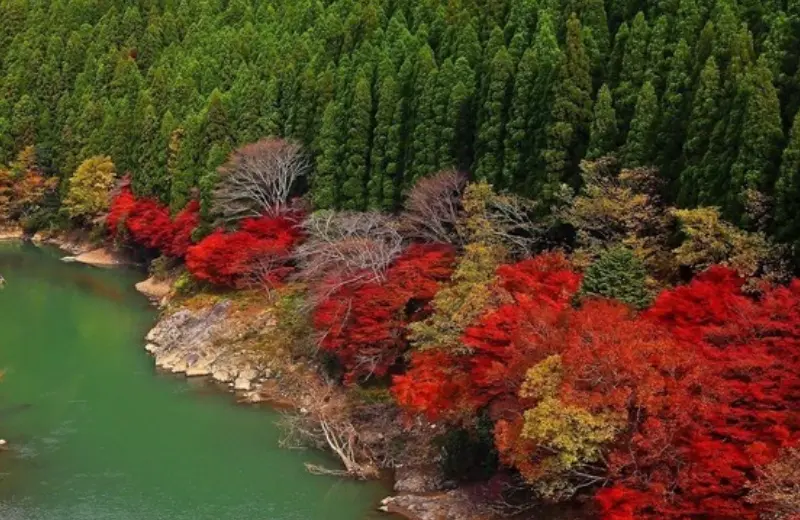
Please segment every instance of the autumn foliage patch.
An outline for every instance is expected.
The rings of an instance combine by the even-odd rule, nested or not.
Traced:
[[[773,461],[782,450],[798,444],[800,431],[800,281],[786,287],[765,287],[757,297],[742,291],[744,280],[728,268],[712,268],[688,285],[663,293],[649,310],[640,315],[622,303],[592,298],[576,309],[571,302],[581,280],[558,255],[547,255],[499,268],[492,307],[461,337],[467,353],[438,350],[414,352],[408,373],[394,377],[394,395],[407,410],[450,422],[468,422],[480,409],[487,410],[495,424],[495,444],[503,464],[516,470],[543,499],[562,500],[581,490],[598,487],[597,504],[604,519],[676,518],[756,519],[761,510],[744,498],[760,467]]]
[[[237,231],[229,232],[219,229],[194,246],[189,247],[186,257],[187,268],[195,278],[217,285],[233,287],[240,286],[254,276],[262,278],[254,283],[276,284],[283,280],[290,272],[291,251],[303,235],[298,227],[296,219],[290,216],[244,219]]]
[[[372,242],[328,232],[335,220],[319,214],[317,226],[299,225],[303,216],[289,213],[242,220],[234,230],[218,229],[194,245],[190,236],[199,223],[199,204],[194,201],[172,219],[164,206],[151,199],[137,199],[125,186],[114,199],[106,223],[113,233],[124,231],[134,243],[184,260],[194,278],[219,286],[281,285],[298,264],[314,304],[312,318],[321,349],[337,359],[346,385],[391,379],[392,396],[409,417],[418,414],[451,427],[472,428],[478,416],[491,420],[494,446],[503,469],[545,501],[560,501],[591,492],[600,518],[605,520],[672,519],[757,520],[772,507],[762,491],[759,500],[747,498],[766,468],[782,468],[780,459],[800,444],[800,280],[785,286],[749,283],[730,267],[711,267],[686,285],[663,291],[646,310],[649,297],[626,303],[599,297],[600,291],[582,292],[583,277],[562,253],[549,253],[502,266],[502,248],[466,246],[457,264],[455,246],[435,243],[407,245],[388,223],[389,254],[376,255]],[[360,255],[377,262],[347,262],[348,269],[305,270],[300,258],[322,257],[327,261],[312,265],[335,265],[354,243]],[[318,242],[315,256],[297,255],[298,247],[313,231],[327,239]],[[418,327],[430,341],[418,341],[414,335]],[[435,341],[438,333],[448,341]]]
[[[191,234],[198,225],[200,207],[198,201],[192,201],[172,219],[167,207],[152,199],[146,198],[136,198],[126,183],[112,200],[106,220],[106,227],[113,236],[120,237],[127,236],[135,244],[148,249],[158,250],[166,255],[178,258],[184,257],[191,242]]]
[[[314,313],[314,324],[322,334],[321,347],[335,355],[345,370],[345,381],[352,383],[372,376],[383,377],[408,346],[405,329],[409,323],[419,319],[427,313],[427,305],[437,292],[439,283],[448,279],[452,271],[454,251],[450,245],[412,245],[391,265],[386,274],[385,281],[376,280],[346,284],[330,292],[317,306]]]

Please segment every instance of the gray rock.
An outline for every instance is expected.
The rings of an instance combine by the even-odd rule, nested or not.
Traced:
[[[186,309],[177,312],[160,321],[146,336],[148,343],[153,344],[152,353],[172,351],[177,349],[187,351],[204,351],[213,340],[214,335],[223,323],[232,302],[226,300],[215,305],[208,310],[200,311],[193,311]]]
[[[229,383],[234,379],[234,375],[225,369],[219,368],[220,369],[215,368],[211,375],[213,379],[219,382],[224,383]]]
[[[194,377],[207,376],[212,374],[212,367],[217,357],[213,351],[199,354],[194,353],[189,355],[187,366],[186,375],[189,377]]]
[[[249,381],[255,380],[259,376],[258,371],[250,367],[243,369],[239,374],[239,379],[245,379]]]
[[[444,477],[439,466],[435,464],[431,464],[423,467],[415,466],[406,466],[395,468],[395,479],[394,490],[399,493],[425,493],[442,490],[443,488]]]
[[[252,386],[251,380],[239,377],[235,380],[234,385],[234,389],[238,391],[249,391]]]
[[[486,510],[479,504],[475,503],[467,493],[462,490],[455,490],[443,493],[418,495],[403,495],[387,498],[381,501],[380,510],[385,512],[396,513],[418,520],[488,520],[496,517],[490,511]]]

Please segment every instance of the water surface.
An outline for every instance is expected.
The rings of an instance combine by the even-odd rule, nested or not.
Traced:
[[[11,451],[0,455],[0,520],[359,520],[389,518],[373,512],[377,501],[388,492],[382,485],[308,475],[303,462],[331,464],[330,460],[314,452],[280,450],[275,411],[233,405],[233,397],[204,382],[157,374],[142,347],[142,338],[155,319],[155,311],[131,287],[141,276],[124,270],[106,270],[59,262],[57,252],[19,243],[0,243],[0,273],[9,281],[0,294],[0,368],[6,371],[0,387],[0,435],[10,441]]]

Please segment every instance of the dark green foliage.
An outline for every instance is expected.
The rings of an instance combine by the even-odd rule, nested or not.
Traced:
[[[348,130],[345,154],[345,178],[342,186],[343,206],[348,209],[366,209],[366,191],[368,175],[368,162],[371,142],[372,114],[371,79],[366,72],[362,71],[356,79],[356,89],[348,111]]]
[[[720,116],[721,104],[721,90],[719,69],[714,58],[710,57],[700,75],[699,84],[693,100],[691,114],[688,124],[687,137],[684,143],[683,150],[685,165],[680,178],[680,189],[679,202],[686,207],[697,204],[705,187],[703,183],[702,168],[703,159],[708,149],[711,134]]]
[[[779,177],[775,187],[776,209],[775,219],[778,227],[777,231],[779,238],[796,242],[800,239],[800,112],[797,112],[791,130],[788,143],[783,153]]]
[[[482,123],[478,133],[478,146],[479,154],[475,171],[477,178],[495,183],[499,186],[506,185],[502,176],[502,166],[503,138],[506,126],[506,112],[513,69],[511,57],[506,48],[501,46],[492,61],[489,71],[489,77],[487,98],[483,108],[485,118]]]
[[[631,250],[621,246],[609,249],[603,252],[597,260],[589,267],[584,275],[581,291],[582,297],[591,296],[615,299],[639,309],[647,307],[653,298],[647,287],[647,273],[644,265]]]
[[[538,70],[538,57],[534,47],[532,47],[525,51],[519,63],[509,110],[508,122],[506,129],[503,178],[512,185],[519,185],[525,178],[525,167],[529,165],[527,158],[534,143],[532,137],[528,131],[529,126],[535,106],[534,87]]]
[[[495,473],[499,463],[497,451],[495,447],[493,432],[493,425],[486,411],[477,416],[474,427],[469,427],[450,429],[438,439],[442,452],[442,468],[446,477],[470,480],[482,480],[488,478]]]
[[[618,132],[616,116],[616,112],[613,105],[612,93],[608,86],[604,84],[599,91],[595,102],[593,118],[590,131],[590,135],[589,148],[587,152],[587,158],[598,158],[609,154],[616,149],[616,143],[618,136]]]
[[[637,101],[627,140],[622,151],[623,165],[631,167],[642,166],[650,163],[653,155],[655,131],[658,120],[658,102],[654,88],[649,80],[641,88]]]
[[[731,215],[740,218],[744,216],[743,206],[748,191],[763,191],[775,181],[783,138],[783,134],[778,94],[772,82],[772,75],[763,57],[751,71],[748,78],[749,95],[744,115],[739,153],[731,170],[731,187],[729,191],[729,206]]]
[[[692,83],[691,66],[691,51],[685,39],[681,39],[677,44],[673,55],[670,60],[669,70],[665,90],[661,102],[661,119],[657,136],[658,148],[658,163],[662,165],[662,170],[670,185],[670,192],[674,193],[676,187],[676,174],[680,171],[682,158],[681,149],[686,133],[686,121],[689,110],[690,98],[690,91]]]
[[[567,44],[564,59],[561,65],[558,81],[555,87],[555,97],[551,114],[551,120],[548,128],[546,148],[543,152],[546,174],[545,196],[549,195],[561,182],[574,183],[577,173],[578,164],[586,146],[591,118],[591,86],[590,66],[583,43],[580,21],[573,15],[567,24]]]
[[[88,2],[0,0],[0,161],[7,162],[26,146],[35,145],[44,165],[65,180],[87,156],[110,155],[121,173],[131,172],[136,194],[155,196],[179,211],[196,188],[206,192],[213,178],[208,169],[223,152],[272,134],[303,142],[315,165],[309,194],[316,207],[396,209],[415,179],[452,166],[516,193],[544,197],[561,182],[578,185],[577,167],[582,158],[613,154],[632,164],[654,163],[666,182],[665,195],[683,205],[718,205],[733,219],[744,215],[744,198],[755,189],[776,202],[773,230],[793,229],[788,193],[794,193],[791,169],[792,145],[786,139],[800,104],[800,12],[797,0],[782,3],[751,0],[664,0],[649,3],[626,0],[516,0],[482,1],[299,0],[294,2],[109,0]]]
[[[644,80],[647,69],[647,48],[650,30],[644,13],[639,12],[633,20],[630,35],[627,39],[621,65],[618,84],[614,96],[617,106],[617,113],[620,119],[623,136],[627,134],[627,129],[633,115],[639,91]]]

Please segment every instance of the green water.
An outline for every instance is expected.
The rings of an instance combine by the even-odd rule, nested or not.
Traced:
[[[234,405],[233,397],[204,382],[157,374],[142,346],[142,338],[155,319],[155,312],[131,287],[138,278],[136,273],[60,263],[57,252],[14,243],[0,243],[0,273],[9,281],[0,294],[0,367],[6,371],[0,387],[0,436],[9,440],[11,451],[0,454],[0,520],[357,520],[387,518],[373,512],[378,500],[388,492],[382,485],[313,476],[306,473],[303,462],[332,463],[320,453],[280,450],[274,411]]]

